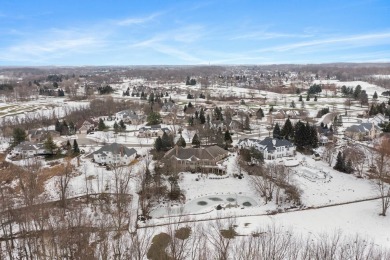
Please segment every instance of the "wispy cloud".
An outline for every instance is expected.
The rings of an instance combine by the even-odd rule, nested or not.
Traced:
[[[245,39],[258,40],[264,40],[280,38],[306,38],[314,36],[310,34],[295,34],[283,33],[271,32],[261,31],[259,32],[252,32],[246,33],[232,37],[231,40],[241,40]]]
[[[350,48],[352,47],[371,46],[375,46],[383,44],[390,44],[390,32],[384,32],[382,33],[372,33],[366,34],[345,36],[335,37],[320,39],[289,44],[265,48],[258,50],[258,52],[267,52],[271,51],[278,52],[283,52],[300,49],[305,49],[309,47],[334,47],[341,48],[346,47]]]
[[[153,20],[157,17],[161,15],[161,13],[156,13],[143,17],[133,17],[120,20],[116,21],[115,24],[121,26],[127,26],[132,25],[143,24],[149,22]]]
[[[106,45],[103,39],[97,37],[91,33],[82,32],[75,30],[65,30],[53,29],[55,30],[46,31],[46,36],[41,38],[31,38],[7,47],[0,48],[0,60],[6,61],[29,62],[36,63],[38,64],[56,58],[64,56],[70,53],[74,54],[82,52],[92,52]]]

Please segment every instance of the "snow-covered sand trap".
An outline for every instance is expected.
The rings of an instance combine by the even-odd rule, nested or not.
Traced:
[[[156,218],[162,217],[182,215],[207,213],[215,210],[216,206],[220,205],[223,207],[251,207],[259,205],[253,198],[246,196],[235,194],[229,194],[227,195],[212,195],[199,198],[192,200],[184,205],[183,207],[178,206],[170,207],[166,207],[158,208],[151,212],[151,215]]]

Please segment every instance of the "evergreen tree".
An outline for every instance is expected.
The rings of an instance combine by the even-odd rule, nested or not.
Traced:
[[[256,117],[259,119],[262,119],[264,117],[264,113],[261,107],[260,107],[256,113]]]
[[[195,125],[194,124],[194,120],[193,116],[192,116],[188,118],[188,124],[191,126]]]
[[[26,134],[24,130],[20,128],[14,128],[13,131],[13,145],[11,146],[15,146],[26,140]]]
[[[345,172],[348,173],[353,173],[354,169],[353,168],[351,159],[348,159],[347,163],[345,167]]]
[[[74,135],[76,131],[75,126],[73,122],[74,121],[70,121],[68,128],[69,130],[69,134],[73,135],[73,133]]]
[[[278,123],[276,123],[273,130],[273,138],[280,138],[281,136],[281,132],[280,127]]]
[[[61,133],[62,131],[62,126],[59,120],[57,119],[55,123],[55,131],[56,131]]]
[[[101,117],[99,120],[98,126],[98,130],[100,131],[104,131],[106,128],[106,126],[103,120],[102,119]]]
[[[66,149],[68,152],[69,154],[70,150],[71,152],[72,146],[70,142],[68,138],[66,145]]]
[[[79,154],[80,152],[80,148],[79,150],[78,144],[76,140],[76,138],[73,143],[73,153],[75,154]]]
[[[335,170],[343,172],[345,168],[345,164],[344,159],[341,152],[339,151],[336,159],[336,163],[334,167],[333,167]]]
[[[230,145],[233,141],[230,133],[229,130],[226,130],[224,137],[224,140],[227,145]]]
[[[184,105],[183,112],[186,112],[187,108],[187,105]]]
[[[179,146],[184,147],[186,147],[186,143],[184,138],[183,138],[181,134],[176,144]]]
[[[206,118],[205,117],[203,108],[201,108],[199,116],[200,123],[203,124],[206,122]]]
[[[44,143],[44,147],[50,154],[54,154],[57,147],[53,140],[51,135],[49,133],[46,140]]]
[[[114,132],[117,133],[119,132],[119,126],[115,120],[115,122],[113,126]]]
[[[193,106],[191,102],[188,103],[188,108],[193,108]]]
[[[313,148],[317,148],[318,146],[318,136],[316,127],[313,125],[314,126],[310,126],[310,132],[311,130],[310,137],[310,146]]]
[[[155,150],[159,152],[160,151],[163,149],[163,145],[161,137],[159,137],[161,136],[157,137],[156,141],[155,139],[154,148],[157,149]]]
[[[314,101],[317,101],[317,96],[314,96]]]
[[[68,125],[67,124],[65,120],[63,120],[61,127],[61,135],[68,135],[69,131]]]
[[[310,101],[310,96],[311,95],[307,94],[306,101]]]
[[[379,98],[378,97],[376,90],[373,95],[373,99],[375,100]]]
[[[246,130],[250,130],[250,122],[249,117],[247,114],[245,117],[244,126],[245,131]]]
[[[197,148],[201,147],[200,146],[200,140],[197,134],[196,133],[193,137],[192,141],[192,145]]]
[[[299,101],[303,101],[302,95],[299,96]]]
[[[160,123],[161,121],[161,117],[160,113],[156,112],[150,112],[147,117],[147,125],[155,125]]]
[[[154,93],[152,93],[154,92],[150,93],[148,100],[149,103],[154,103],[155,99],[154,98]]]
[[[123,120],[120,120],[119,125],[120,131],[125,131],[126,129],[126,125],[125,125]]]
[[[299,121],[295,124],[294,129],[294,142],[298,149],[299,148],[303,148],[305,146],[306,140],[304,139],[308,138],[305,136],[305,124],[300,121]]]
[[[288,117],[283,126],[280,133],[282,137],[289,140],[293,138],[294,136],[294,128],[289,118]]]
[[[356,100],[360,99],[362,90],[360,85],[357,85],[353,93],[353,98]]]
[[[167,133],[168,132],[164,132],[161,139],[162,141],[162,146],[164,150],[167,150],[173,147],[173,138],[170,137]]]

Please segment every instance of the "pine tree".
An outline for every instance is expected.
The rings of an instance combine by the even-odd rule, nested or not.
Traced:
[[[273,130],[273,138],[280,138],[281,136],[281,132],[280,127],[278,123],[276,123]]]
[[[26,140],[26,134],[24,130],[20,128],[14,128],[13,133],[13,146],[15,146]]]
[[[164,132],[161,139],[162,141],[162,149],[167,150],[173,147],[173,138],[170,137],[167,133],[168,132]]]
[[[343,172],[345,168],[345,164],[344,159],[341,152],[339,151],[336,159],[336,163],[334,167],[333,167],[335,170]]]
[[[181,134],[176,144],[179,146],[184,147],[186,147],[186,143],[184,138],[183,138]]]
[[[261,107],[260,107],[256,113],[256,117],[259,119],[262,119],[264,117],[264,113]]]
[[[106,126],[103,120],[102,119],[101,117],[99,120],[98,126],[98,130],[100,131],[104,131],[106,128]]]
[[[226,130],[224,137],[224,140],[227,145],[229,145],[233,142],[232,139],[231,135],[229,131],[230,130]]]
[[[310,101],[310,96],[311,95],[307,94],[306,101]]]
[[[66,145],[66,149],[69,153],[71,151],[72,147],[71,143],[70,142],[68,138]]]
[[[294,129],[292,124],[289,118],[287,118],[287,119],[281,130],[281,136],[289,140],[293,138],[294,136]]]
[[[203,108],[201,108],[199,116],[200,123],[203,124],[206,122],[206,118],[205,117]]]
[[[313,125],[314,126],[310,126],[310,146],[313,148],[317,148],[318,146],[318,136],[316,127]]]
[[[200,142],[199,138],[197,134],[196,133],[193,137],[192,141],[192,145],[197,148],[201,147],[200,146]]]
[[[73,153],[75,154],[79,154],[80,152],[80,148],[79,150],[78,144],[76,140],[76,138],[73,143]]]
[[[250,130],[250,122],[249,117],[247,114],[245,117],[244,126],[245,131],[246,130]]]
[[[126,129],[126,125],[125,125],[123,120],[120,120],[119,125],[120,131],[125,131]]]
[[[46,141],[44,142],[44,146],[47,151],[51,154],[54,154],[55,150],[57,147],[53,140],[51,135],[49,134],[47,137]]]
[[[114,132],[117,133],[119,132],[119,126],[115,120],[115,122],[113,126]]]
[[[62,127],[60,121],[57,119],[55,123],[55,131],[62,133],[60,132],[62,132]]]
[[[303,101],[302,95],[299,96],[299,101]]]
[[[161,137],[159,137],[161,136],[157,137],[156,141],[155,139],[154,148],[157,149],[155,150],[159,152],[160,151],[163,149],[163,145]]]
[[[295,145],[299,148],[303,148],[305,146],[305,142],[307,137],[305,135],[305,124],[300,121],[299,121],[295,124],[294,129],[294,141]]]
[[[378,99],[378,95],[376,91],[375,91],[373,95],[373,99],[375,100]]]
[[[315,96],[314,99],[314,101],[317,101],[317,96]]]

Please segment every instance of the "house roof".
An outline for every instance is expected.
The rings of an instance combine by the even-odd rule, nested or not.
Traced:
[[[17,145],[14,149],[17,149],[25,151],[32,150],[36,151],[36,150],[44,148],[42,144],[38,144],[27,141],[24,141]]]
[[[181,160],[189,160],[193,161],[198,160],[212,160],[221,155],[225,155],[229,152],[218,146],[211,146],[204,148],[205,147],[199,148],[185,148],[176,146],[167,152],[164,157],[168,157],[169,158],[173,156]]]
[[[238,145],[241,146],[255,146],[257,149],[262,150],[266,150],[271,151],[276,150],[277,147],[290,147],[294,146],[291,142],[285,139],[280,139],[276,138],[266,137],[266,138],[262,140],[256,139],[249,139],[247,138],[239,140]]]
[[[125,155],[130,156],[136,153],[136,150],[133,148],[128,148],[125,146],[121,144],[115,143],[111,143],[113,144],[108,144],[104,146],[98,150],[92,153],[91,155],[98,154],[105,154],[109,153],[116,154],[121,154]]]
[[[373,127],[377,129],[378,130],[380,130],[380,128],[372,123],[362,123],[358,125],[353,125],[345,129],[347,130],[344,131],[349,132],[364,133],[370,131]]]

